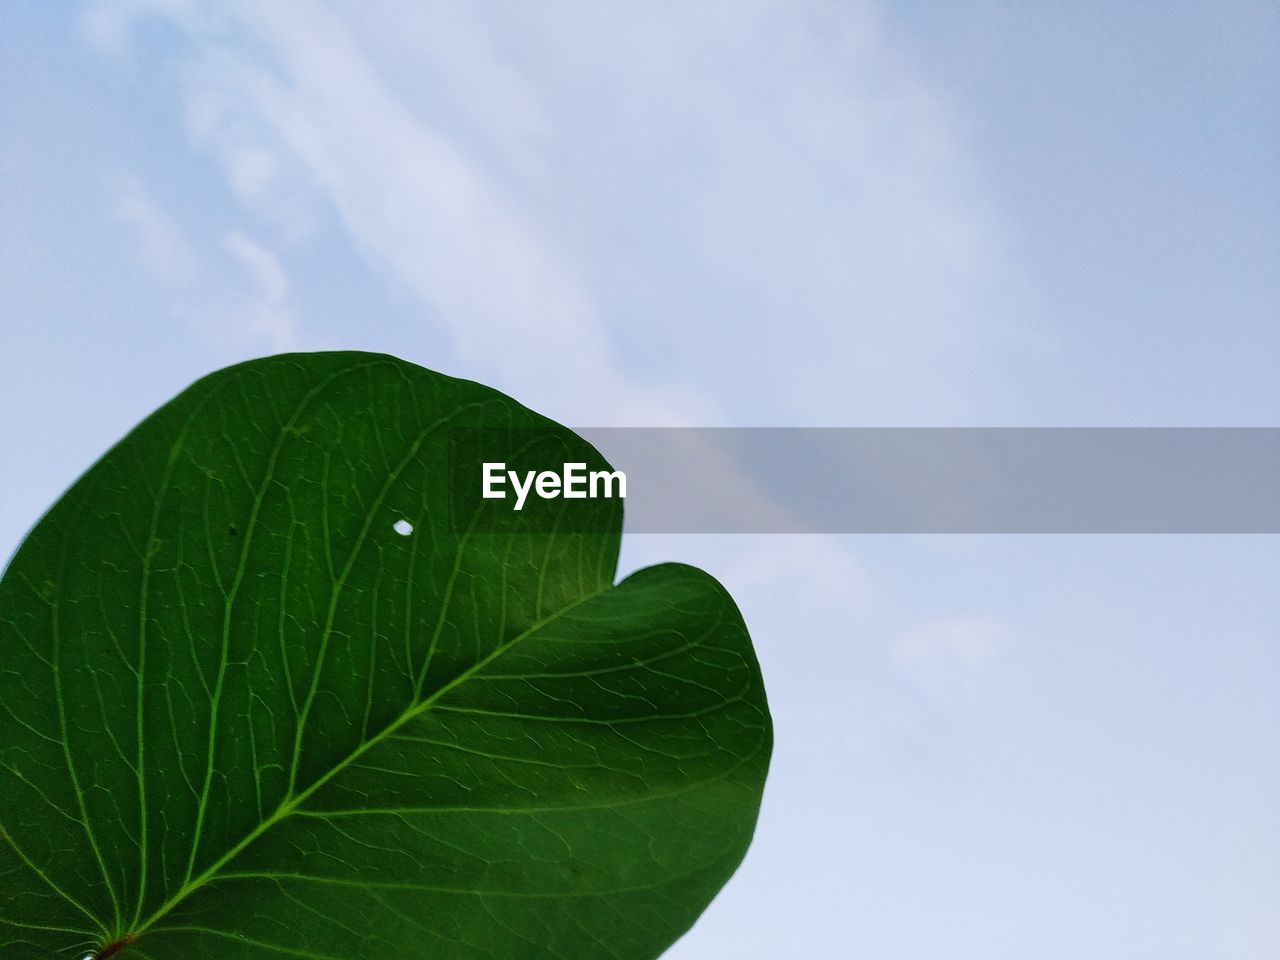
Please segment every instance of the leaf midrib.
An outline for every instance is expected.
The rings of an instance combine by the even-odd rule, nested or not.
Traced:
[[[187,883],[132,932],[139,938],[191,895],[216,878],[219,871],[260,837],[295,812],[322,787],[358,759],[410,721],[424,714],[443,697],[460,686],[522,641],[582,605],[613,589],[615,585],[611,583],[581,597],[552,614],[534,623],[432,693],[429,697],[409,707],[373,737],[364,742],[303,791],[282,802],[276,811],[195,878]]]

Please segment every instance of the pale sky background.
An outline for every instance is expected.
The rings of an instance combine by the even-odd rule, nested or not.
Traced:
[[[0,558],[6,558],[56,494],[141,417],[203,373],[244,358],[289,349],[366,348],[488,383],[569,425],[1280,425],[1280,8],[1270,2],[1076,4],[787,2],[631,3],[202,2],[119,0],[83,4],[7,0],[0,8]],[[626,543],[625,567],[669,558],[699,562],[723,579],[742,605],[764,665],[778,736],[757,842],[744,866],[670,960],[921,960],[1271,960],[1280,955],[1280,544],[1275,537],[649,537]]]

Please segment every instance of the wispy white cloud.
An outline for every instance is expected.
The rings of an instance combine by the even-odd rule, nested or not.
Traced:
[[[212,154],[222,168],[231,192],[243,210],[260,220],[291,245],[314,236],[324,200],[307,165],[281,141],[277,132],[253,105],[253,98],[246,92],[255,86],[255,67],[213,45],[190,64],[185,94],[185,127],[194,147]]]
[[[193,100],[193,127],[215,146],[242,201],[261,201],[275,149],[283,149],[302,167],[322,199],[335,210],[353,242],[377,265],[418,296],[434,321],[450,331],[464,369],[544,399],[547,407],[563,406],[565,394],[593,398],[593,408],[607,419],[646,418],[671,419],[682,404],[637,382],[620,367],[589,297],[553,244],[504,200],[498,187],[469,161],[462,147],[421,122],[387,85],[331,9],[320,5],[243,5],[231,21],[274,55],[268,65],[230,55],[214,40],[203,41]],[[229,90],[240,97],[241,126],[216,121],[217,98]],[[242,132],[255,126],[274,135],[274,148],[251,143]],[[179,21],[195,29],[199,21],[182,14]]]
[[[144,15],[159,14],[171,17],[189,19],[195,17],[200,0],[107,0],[107,2],[93,3],[86,7],[80,22],[82,36],[99,51],[122,61],[130,56],[130,37],[135,21]]]
[[[925,619],[914,623],[897,636],[893,644],[893,654],[896,661],[929,685],[940,686],[970,677],[986,663],[1009,648],[1013,635],[1012,626],[1001,617],[987,614],[955,614]]]
[[[192,282],[199,273],[198,262],[190,243],[182,231],[165,213],[135,177],[125,175],[118,178],[114,184],[112,209],[116,219],[126,226],[132,235],[140,263],[154,279],[166,285],[177,286]]]
[[[193,138],[220,158],[238,199],[271,220],[304,219],[302,196],[332,212],[375,270],[418,299],[432,323],[450,333],[460,372],[497,382],[551,412],[571,415],[588,403],[600,422],[956,422],[974,416],[1000,389],[1000,358],[1017,349],[1020,281],[994,213],[951,131],[942,101],[886,37],[873,6],[769,3],[653,9],[627,4],[481,8],[375,0],[358,18],[326,5],[296,0],[269,4],[155,4],[193,40],[188,109]],[[143,0],[107,0],[117,20]]]
[[[296,336],[294,312],[289,302],[289,280],[278,258],[270,251],[240,231],[233,231],[226,237],[224,244],[229,253],[247,268],[255,283],[256,292],[248,304],[250,323],[255,333],[265,337],[273,349],[283,351],[296,347]]]
[[[221,245],[222,257],[201,256],[196,244],[134,175],[122,175],[111,184],[113,216],[129,233],[137,262],[150,278],[164,290],[174,316],[188,324],[199,336],[229,343],[264,344],[275,350],[295,349],[298,344],[298,331],[288,275],[277,254],[239,228],[226,233]],[[227,260],[237,265],[242,277],[227,276]]]

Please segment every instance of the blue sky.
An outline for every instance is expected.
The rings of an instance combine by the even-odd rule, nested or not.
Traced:
[[[1280,425],[1280,12],[1268,3],[1074,5],[801,3],[612,4],[220,3],[150,0],[47,4],[16,0],[0,7],[0,385],[6,484],[0,504],[0,554],[7,556],[52,497],[137,420],[199,375],[241,358],[288,349],[370,348],[491,384],[569,425]],[[626,544],[626,565],[685,558],[711,568],[741,600],[767,672],[779,742],[757,843],[741,873],[670,957],[1270,958],[1280,954],[1280,775],[1273,758],[1280,717],[1280,549],[1274,537],[648,537]]]

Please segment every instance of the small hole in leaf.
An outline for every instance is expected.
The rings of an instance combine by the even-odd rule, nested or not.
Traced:
[[[409,536],[413,531],[414,527],[410,522],[402,518],[393,525],[394,531],[402,536]]]
[[[228,530],[229,535],[233,537],[238,536],[238,529],[234,526],[230,526]]]

